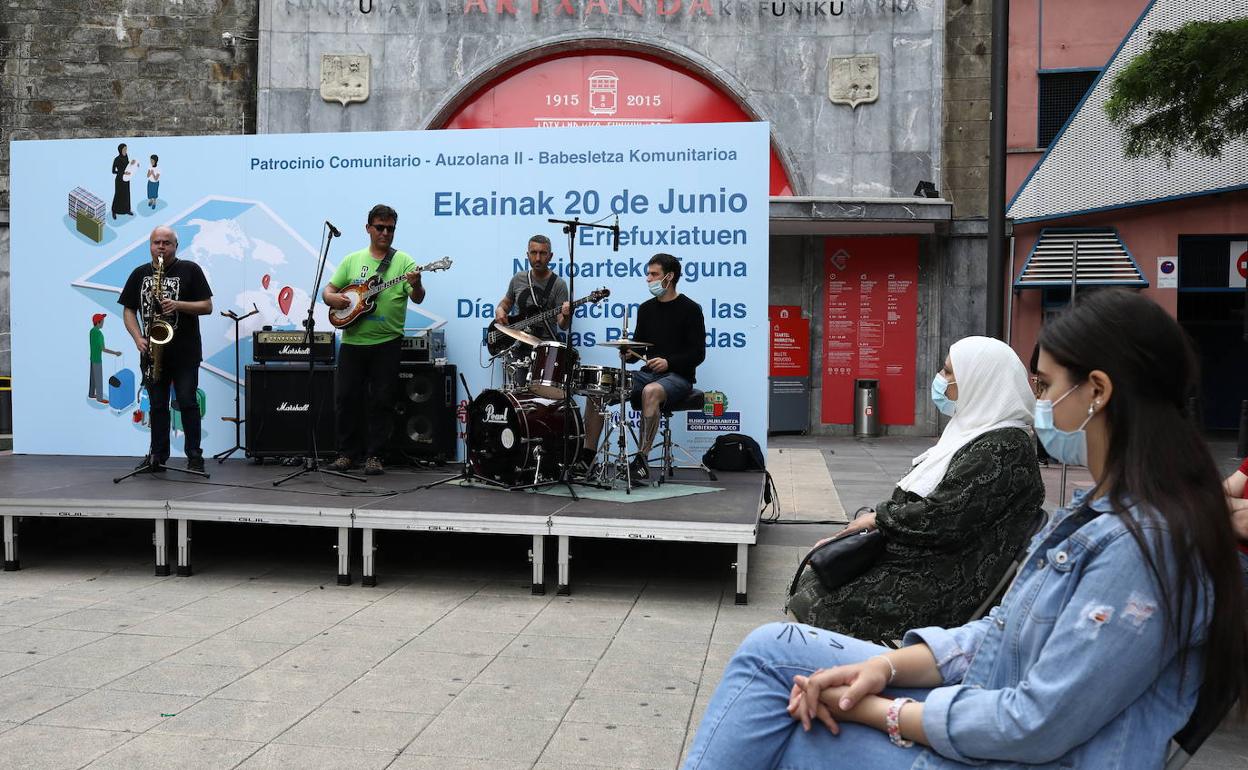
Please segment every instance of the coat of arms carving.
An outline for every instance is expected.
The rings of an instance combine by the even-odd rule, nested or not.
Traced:
[[[852,110],[859,105],[877,101],[879,94],[879,56],[875,54],[837,57],[830,57],[828,71],[828,96],[831,102],[839,104],[849,104]]]
[[[320,92],[323,100],[340,102],[344,107],[351,102],[363,102],[369,98],[371,57],[365,54],[322,54],[321,63],[321,81]]]

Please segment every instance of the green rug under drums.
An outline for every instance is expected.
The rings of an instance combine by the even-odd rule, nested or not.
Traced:
[[[622,487],[617,489],[603,489],[591,486],[575,485],[576,497],[583,499],[624,503],[636,503],[656,501],[684,496],[723,491],[723,488],[701,486],[673,483],[665,483],[656,487],[648,485],[633,487],[629,494]],[[544,488],[525,490],[531,493],[544,494],[565,497],[571,497],[567,486],[560,484],[553,484]],[[470,486],[474,488],[509,491],[503,488],[481,484],[471,484],[465,481],[460,481],[457,486]]]
[[[655,501],[684,496],[723,491],[722,488],[700,486],[672,483],[666,483],[656,486],[646,485],[632,488],[631,493],[627,493],[623,488],[613,489],[601,489],[596,487],[575,485],[575,489],[577,498],[622,503],[635,503]],[[537,490],[540,494],[571,497],[567,486],[560,484]]]

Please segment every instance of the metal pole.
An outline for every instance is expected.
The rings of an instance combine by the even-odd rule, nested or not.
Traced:
[[[1078,256],[1079,246],[1078,240],[1074,240],[1072,254],[1070,297],[1069,304],[1073,307],[1077,286]],[[1061,474],[1059,504],[1060,507],[1065,507],[1066,501],[1067,473],[1067,465],[1063,462]]]
[[[985,315],[985,335],[1000,339],[1003,335],[1003,316],[1006,250],[1005,233],[1005,161],[1007,114],[1009,5],[1008,0],[993,0],[990,93],[990,115],[987,255]]]

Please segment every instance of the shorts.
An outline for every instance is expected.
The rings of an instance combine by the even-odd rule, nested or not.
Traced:
[[[671,404],[678,403],[687,399],[693,392],[693,385],[682,376],[673,372],[658,374],[641,370],[632,372],[632,387],[630,397],[630,404],[636,409],[641,409],[641,395],[645,385],[655,381],[663,387],[666,397],[665,404]]]

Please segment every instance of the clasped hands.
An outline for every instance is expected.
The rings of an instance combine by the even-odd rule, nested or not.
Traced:
[[[877,711],[881,713],[887,708],[887,699],[878,696],[888,684],[892,670],[888,663],[877,656],[863,662],[817,670],[809,676],[796,675],[786,711],[793,719],[801,722],[804,730],[808,731],[816,720],[822,723],[836,736],[841,730],[837,721],[871,723]]]

